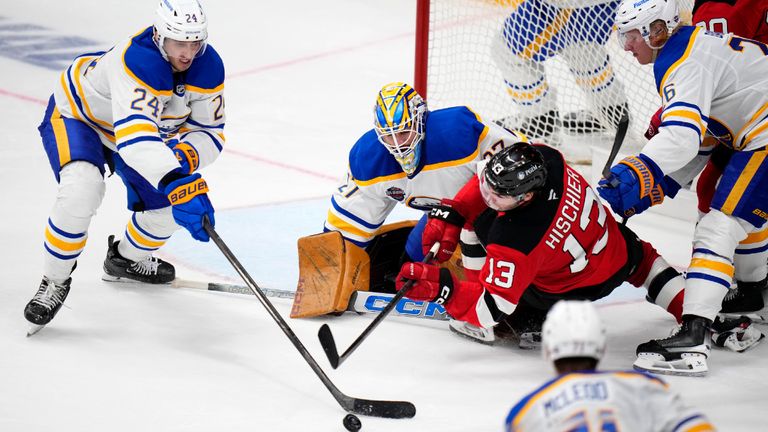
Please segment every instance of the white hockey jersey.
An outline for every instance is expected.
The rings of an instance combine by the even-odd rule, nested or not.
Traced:
[[[669,390],[667,384],[654,376],[632,371],[622,372],[583,372],[566,374],[557,377],[525,397],[512,408],[506,420],[506,432],[624,431],[641,432],[703,432],[715,430],[703,414],[685,405],[679,395]]]
[[[409,178],[394,158],[378,140],[374,129],[370,130],[359,139],[349,153],[349,171],[346,183],[338,188],[331,198],[331,204],[324,227],[325,231],[338,231],[348,240],[362,247],[370,241],[397,203],[426,212],[444,198],[452,198],[475,173],[477,162],[514,143],[528,140],[524,135],[510,132],[495,124],[484,124],[480,118],[468,108],[461,106],[431,111],[427,116],[420,166]]]
[[[97,132],[103,144],[120,155],[125,162],[156,188],[166,174],[180,166],[172,151],[165,144],[164,140],[174,137],[191,145],[199,153],[199,169],[216,160],[224,145],[223,129],[225,122],[223,92],[225,72],[222,60],[210,44],[200,57],[194,59],[189,69],[181,73],[173,73],[170,63],[164,59],[152,39],[151,26],[105,52],[91,53],[78,56],[69,68],[63,72],[54,93],[57,108],[63,116],[77,119],[87,124]]]
[[[663,103],[662,121],[658,133],[646,145],[642,152],[655,161],[664,173],[670,174],[683,167],[698,154],[708,154],[713,148],[702,148],[702,138],[706,132],[715,137],[722,143],[736,150],[745,151],[756,150],[768,145],[768,45],[729,34],[711,33],[699,27],[688,26],[682,28],[672,35],[660,52],[654,64],[655,81]]]

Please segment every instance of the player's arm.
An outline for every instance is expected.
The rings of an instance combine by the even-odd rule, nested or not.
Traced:
[[[651,205],[659,203],[670,190],[679,188],[679,184],[668,184],[665,175],[683,170],[699,153],[706,128],[713,91],[714,79],[711,74],[695,61],[689,61],[670,73],[667,78],[661,81],[660,90],[664,104],[658,131],[649,141],[640,154],[627,157],[612,167],[609,178],[601,180],[598,192],[611,206],[616,213],[631,216],[635,207],[643,207],[642,200],[651,200]]]
[[[222,61],[210,45],[206,51],[206,56],[197,60],[204,62],[188,74],[187,79],[186,92],[188,93],[190,113],[186,121],[179,130],[178,143],[174,147],[174,153],[184,169],[190,173],[194,172],[214,162],[222,151],[225,141],[224,133],[225,119],[224,80],[225,75]]]
[[[408,279],[416,281],[406,295],[411,299],[432,301],[443,305],[448,313],[454,318],[477,326],[491,328],[507,315],[513,312],[522,294],[531,282],[537,267],[527,255],[510,248],[497,245],[489,245],[487,258],[478,278],[465,281],[457,280],[448,269],[421,263],[406,263],[402,266],[397,282],[397,289],[401,288]]]
[[[520,132],[512,130],[508,130],[494,123],[485,124],[486,128],[484,135],[481,136],[479,142],[479,152],[482,158],[486,160],[501,150],[517,142],[529,142],[528,138]]]
[[[364,248],[372,239],[396,204],[396,201],[387,198],[379,185],[358,185],[352,175],[348,174],[345,183],[338,187],[331,196],[330,205],[324,225],[324,231],[337,231],[341,233],[344,239]]]

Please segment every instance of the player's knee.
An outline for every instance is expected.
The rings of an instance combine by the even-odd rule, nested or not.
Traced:
[[[71,216],[83,218],[92,216],[101,204],[105,191],[104,180],[100,169],[90,163],[82,161],[76,161],[68,164],[61,170],[57,201],[57,205],[67,212]]]
[[[709,213],[705,214],[698,223],[695,230],[694,239],[694,248],[708,250],[719,256],[727,258],[732,258],[735,250],[740,241],[746,238],[748,232],[754,229],[748,222],[734,216],[726,214],[713,208]]]

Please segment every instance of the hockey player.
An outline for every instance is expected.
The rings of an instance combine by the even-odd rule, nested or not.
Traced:
[[[553,363],[557,376],[523,398],[512,408],[506,419],[506,432],[522,431],[585,430],[649,432],[696,432],[715,431],[714,427],[703,413],[685,404],[679,394],[671,391],[665,382],[650,375],[631,371],[597,371],[596,369],[606,350],[606,332],[593,305],[585,301],[561,301],[554,305],[548,314],[543,326],[543,355],[546,361]]]
[[[207,17],[197,0],[161,0],[153,24],[105,52],[80,55],[61,75],[39,129],[58,187],[58,193],[45,230],[44,275],[38,291],[25,308],[25,319],[37,326],[45,325],[55,316],[70,291],[71,274],[86,243],[89,223],[101,203],[105,189],[105,167],[118,174],[126,185],[128,209],[133,211],[121,241],[117,242],[110,236],[104,270],[108,279],[126,279],[150,283],[167,283],[175,278],[174,266],[151,256],[182,225],[196,240],[209,241],[202,224],[205,216],[214,224],[214,210],[207,196],[207,184],[197,171],[218,158],[224,142],[223,63],[216,51],[207,44]]]
[[[709,346],[709,329],[731,284],[734,273],[734,252],[738,243],[765,225],[768,207],[768,163],[765,159],[765,147],[768,143],[768,118],[765,113],[768,102],[768,45],[729,34],[711,33],[699,27],[681,25],[676,3],[670,0],[645,0],[640,2],[625,0],[619,7],[617,26],[625,50],[632,53],[640,64],[654,63],[654,75],[663,106],[661,127],[639,155],[626,158],[612,168],[610,178],[601,182],[599,193],[617,213],[623,214],[644,200],[662,201],[668,188],[667,178],[688,165],[701,152],[710,150],[702,147],[704,131],[709,130],[725,145],[737,151],[729,161],[715,191],[710,211],[702,217],[694,232],[693,255],[687,273],[682,327],[674,336],[639,345],[636,367],[663,373],[682,371],[705,372]],[[762,335],[756,333],[742,335],[744,349],[757,342]]]
[[[357,140],[349,153],[349,170],[345,182],[333,194],[322,234],[299,239],[299,283],[291,317],[307,317],[345,310],[353,291],[394,291],[394,284],[390,279],[396,275],[403,260],[421,261],[424,257],[421,238],[427,212],[444,198],[453,196],[474,174],[478,162],[513,143],[528,140],[524,135],[507,130],[493,123],[487,124],[467,106],[461,106],[429,111],[426,103],[410,85],[400,82],[385,84],[378,93],[374,106],[374,127]],[[416,224],[383,224],[397,203],[425,213]],[[461,251],[470,255],[476,254],[476,240],[466,237]]]
[[[755,320],[764,321],[768,318],[768,311],[764,310],[764,296],[768,295],[768,251],[766,239],[768,235],[768,225],[760,230],[749,234],[736,248],[734,258],[736,288],[729,291],[723,302],[721,312],[729,314],[746,313]],[[725,2],[709,0],[696,0],[693,9],[693,23],[710,31],[721,33],[730,33],[764,43],[768,43],[768,3],[761,0],[743,0],[731,2]],[[708,130],[703,140],[702,148],[714,147],[708,162],[698,179],[696,185],[696,192],[698,199],[698,209],[701,215],[708,213],[717,182],[722,174],[734,150],[724,145],[718,145],[718,137],[713,136],[714,131]],[[661,107],[653,117],[645,136],[650,139],[656,134],[662,122]]]
[[[374,108],[374,128],[365,133],[350,150],[348,180],[333,194],[324,229],[340,232],[346,240],[361,247],[366,247],[389,214],[398,203],[413,209],[427,212],[443,198],[453,196],[474,174],[477,162],[518,141],[528,141],[524,135],[507,130],[493,123],[487,124],[468,107],[462,106],[430,111],[421,96],[408,84],[398,82],[385,85],[378,93]],[[409,237],[406,249],[409,258],[417,261],[423,258],[421,234],[426,218],[426,213]]]
[[[493,156],[453,199],[445,199],[432,211],[423,236],[424,247],[429,247],[436,241],[453,244],[461,226],[473,229],[488,254],[481,267],[464,266],[469,270],[480,270],[465,281],[458,281],[448,270],[421,263],[404,263],[399,274],[398,289],[409,279],[417,281],[405,295],[411,299],[437,301],[455,320],[452,329],[486,343],[512,336],[509,340],[519,339],[520,347],[534,347],[546,312],[560,299],[582,299],[595,300],[606,296],[625,281],[648,290],[648,300],[662,307],[679,319],[682,305],[683,277],[656,252],[650,244],[639,239],[631,230],[618,224],[600,201],[586,179],[568,165],[558,151],[548,146],[517,143]]]
[[[581,133],[615,127],[627,111],[627,102],[622,84],[615,77],[605,45],[611,33],[618,0],[526,0],[519,3],[505,20],[502,29],[494,40],[492,48],[492,57],[502,73],[511,100],[520,112],[519,116],[506,118],[501,121],[505,126],[515,128],[533,139],[540,139],[547,143],[555,145],[559,143],[558,133],[561,125],[574,132]],[[548,83],[544,62],[557,55],[564,59],[578,86],[585,94],[589,105],[597,117],[585,113],[570,114],[561,119],[557,104],[556,90]]]

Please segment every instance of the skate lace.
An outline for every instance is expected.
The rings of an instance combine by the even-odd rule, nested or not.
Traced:
[[[729,301],[734,299],[734,298],[738,297],[739,293],[739,289],[737,288],[729,289],[724,298],[725,301]]]
[[[50,309],[54,308],[59,304],[63,303],[64,299],[64,288],[57,285],[51,281],[46,281],[45,283],[41,284],[35,297],[35,301],[40,304],[41,304]]]
[[[130,269],[136,273],[146,275],[152,275],[157,274],[159,265],[160,265],[160,260],[154,257],[150,256],[142,260],[135,263],[131,265]]]

